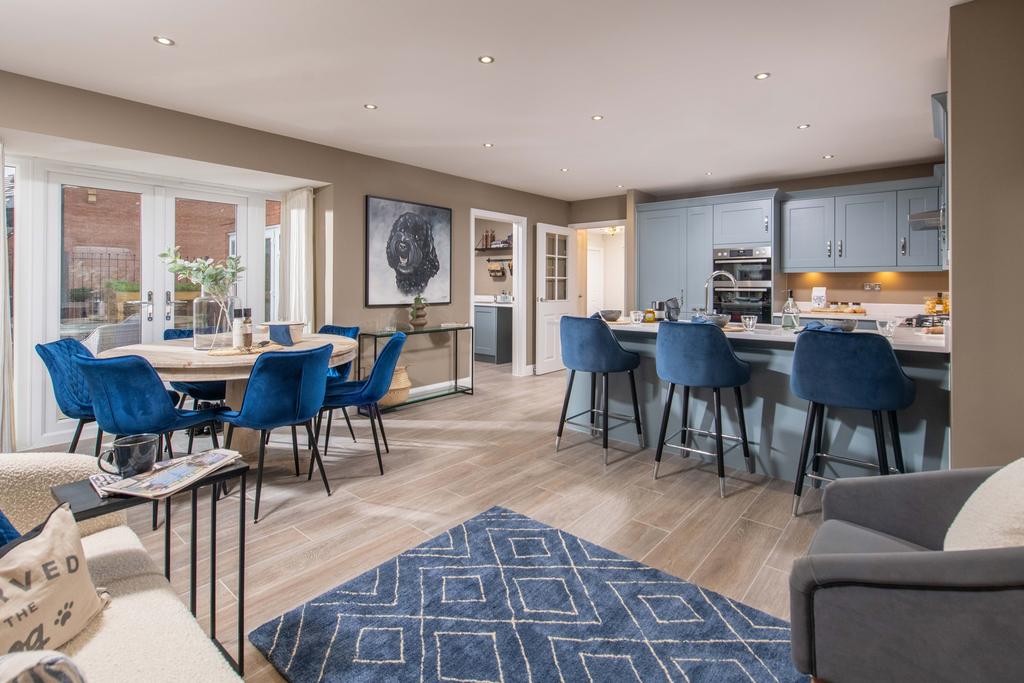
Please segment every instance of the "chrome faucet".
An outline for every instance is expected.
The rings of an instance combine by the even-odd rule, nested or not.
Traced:
[[[735,288],[738,284],[736,278],[729,272],[721,270],[716,270],[706,279],[704,284],[705,294],[705,306],[704,310],[705,314],[710,314],[715,313],[711,306],[712,300],[712,283],[715,278],[719,276],[725,276]]]

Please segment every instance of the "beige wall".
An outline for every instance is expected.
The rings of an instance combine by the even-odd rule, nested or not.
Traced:
[[[626,194],[620,195],[569,202],[569,222],[573,224],[623,219],[626,217]]]
[[[509,263],[504,263],[506,275],[500,278],[494,278],[489,276],[487,258],[512,258],[512,249],[506,249],[492,252],[477,252],[474,257],[475,279],[475,294],[486,295],[500,294],[504,291],[511,295],[514,275],[508,275]],[[477,218],[475,229],[475,244],[482,245],[482,240],[485,230],[494,230],[496,239],[505,239],[507,235],[512,234],[513,224]]]
[[[514,190],[186,114],[0,71],[0,93],[4,93],[0,114],[0,126],[243,168],[319,180],[334,187],[317,192],[316,279],[319,288],[333,279],[332,297],[316,292],[316,319],[318,324],[328,317],[338,324],[358,324],[367,330],[386,320],[405,319],[404,309],[366,309],[363,305],[364,196],[370,194],[449,207],[453,210],[452,304],[428,308],[430,322],[467,321],[472,297],[469,291],[469,239],[470,209],[477,208],[527,217],[531,245],[537,221],[565,226],[569,221],[569,202]],[[411,341],[404,360],[411,365],[410,373],[416,385],[441,381],[449,377],[450,357],[445,335],[423,335]],[[326,274],[324,227],[329,221],[333,226],[333,274]],[[532,314],[529,320],[528,363],[533,359]],[[461,368],[465,372],[470,355],[467,342]],[[529,278],[528,297],[533,301],[533,277]],[[325,300],[332,306],[331,315],[325,317]]]
[[[1024,22],[1024,3],[1019,0],[978,0],[951,8],[950,37],[950,87],[949,91],[951,284],[953,289],[952,414],[951,466],[956,467],[1004,464],[1024,454],[1017,427],[1024,398],[1024,373],[1019,362],[1020,340],[1024,338],[1024,320],[1014,304],[1020,293],[1020,254],[1024,252],[1024,162],[1024,41],[1020,38]]]

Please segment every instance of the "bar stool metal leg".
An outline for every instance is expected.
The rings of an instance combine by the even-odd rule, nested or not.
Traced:
[[[596,414],[595,412],[598,406],[597,401],[597,373],[591,371],[591,381],[590,392],[591,396],[590,405],[590,414],[591,436],[595,435]]]
[[[576,370],[570,370],[568,382],[564,397],[562,409],[556,436],[555,443],[555,452],[558,452],[566,419],[571,393],[575,378]],[[591,421],[593,421],[593,412],[591,412]]]
[[[809,451],[811,446],[811,437],[817,413],[817,406],[813,402],[808,405],[806,420],[797,472],[794,485],[794,498],[792,512],[794,516],[798,514],[799,506],[803,483],[805,477]]]
[[[813,441],[811,457],[811,468],[815,475],[819,477],[822,476],[824,465],[824,459],[820,455],[823,451],[823,426],[826,409],[826,406],[821,405],[817,408],[813,434]],[[821,485],[821,479],[812,479],[812,486],[819,489]]]
[[[602,373],[603,411],[603,424],[602,443],[604,458],[604,464],[606,468],[608,464],[609,410],[609,373]]]
[[[670,417],[671,409],[675,387],[675,383],[670,383],[667,396],[665,402],[658,440],[656,453],[654,475],[654,479],[658,478],[659,469],[665,443],[668,423]]]
[[[636,386],[635,375],[633,370],[628,371],[634,415],[634,420],[638,437],[639,448],[643,449],[646,447],[640,414]]]
[[[684,386],[682,400],[682,420],[681,445],[685,447],[688,446],[688,439],[689,433],[688,424],[690,397],[690,386]],[[683,457],[686,458],[690,457],[689,451],[682,451]]]
[[[889,411],[890,434],[893,447],[894,464],[899,473],[906,473],[903,458],[898,421],[896,411]]]
[[[750,453],[747,433],[745,421],[744,408],[741,387],[735,386],[734,391],[736,402],[739,427],[743,452],[748,472],[755,473],[755,464]]]
[[[719,480],[720,497],[725,498],[724,446],[722,435],[722,418],[721,393],[719,387],[713,388],[713,399],[715,415],[715,428],[716,460],[717,472]]]
[[[872,415],[878,459],[879,470],[881,475],[887,475],[890,473],[888,465],[886,443],[885,445],[884,426],[881,411],[872,411]]]

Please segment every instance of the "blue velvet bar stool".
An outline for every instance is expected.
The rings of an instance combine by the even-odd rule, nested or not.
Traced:
[[[748,472],[753,473],[755,469],[748,442],[741,387],[750,382],[750,365],[737,357],[723,331],[716,325],[709,323],[667,321],[660,323],[656,343],[656,363],[658,376],[669,384],[660,430],[653,477],[657,478],[664,447],[669,447],[680,451],[686,455],[694,453],[716,457],[720,496],[725,497],[724,439],[741,443]],[[715,431],[710,431],[688,427],[690,394],[692,388],[712,388]],[[735,397],[740,436],[723,435],[721,391],[732,387]],[[676,385],[683,386],[682,425],[680,430],[666,437],[674,393]],[[715,453],[689,447],[690,433],[715,438]],[[667,442],[677,434],[681,435],[679,446]]]
[[[323,325],[319,330],[319,334],[329,334],[357,339],[360,331],[358,326]],[[332,384],[346,383],[351,371],[352,361],[328,370],[328,392]],[[357,441],[351,421],[346,408],[342,407],[342,412],[353,442]],[[315,432],[319,435],[323,414],[326,409],[321,409],[317,418]],[[327,410],[328,414],[327,433],[329,438],[334,410]],[[326,454],[327,447],[325,442],[324,454]],[[293,433],[293,442],[295,437]]]
[[[77,448],[84,426],[95,421],[90,392],[81,371],[72,360],[77,357],[91,358],[93,354],[80,342],[72,337],[43,344],[36,344],[35,350],[44,363],[50,376],[55,398],[62,414],[78,421],[68,452],[74,452]],[[98,428],[95,446],[95,456],[99,456],[102,444],[103,430]]]
[[[329,379],[322,407],[328,410],[350,407],[365,408],[369,417],[380,474],[384,474],[380,445],[377,431],[378,425],[387,450],[387,444],[381,412],[378,403],[389,391],[396,366],[407,336],[401,332],[396,332],[388,341],[377,358],[366,380],[341,382]],[[329,429],[324,440],[324,453],[327,453],[329,442]],[[311,477],[311,468],[307,477]]]
[[[200,402],[217,403],[223,403],[226,396],[226,381],[208,381],[206,382],[170,382],[171,387],[182,395],[178,407],[182,408],[186,398],[190,396],[193,400],[193,410],[198,410]],[[183,339],[192,339],[194,335],[192,328],[170,328],[164,330],[163,337],[164,341]],[[195,428],[189,430],[189,437],[187,453],[191,454],[193,450],[193,442],[195,435]]]
[[[560,322],[560,335],[562,359],[564,365],[570,372],[555,441],[555,451],[558,451],[565,424],[580,425],[571,421],[582,415],[588,415],[591,433],[601,432],[604,464],[608,465],[609,417],[620,422],[610,428],[614,428],[634,422],[640,447],[645,448],[644,437],[636,390],[635,371],[640,365],[640,356],[622,348],[606,323],[598,317],[585,317],[563,316]],[[614,415],[609,412],[609,374],[628,373],[633,405],[633,416]],[[590,409],[567,417],[570,398],[577,371],[591,373],[591,388]],[[602,400],[599,408],[596,393],[598,374],[602,382]]]
[[[310,467],[311,476],[313,461],[318,466],[328,497],[331,491],[313,433],[313,419],[323,404],[328,364],[333,351],[331,343],[306,351],[263,352],[253,365],[240,409],[224,411],[218,415],[227,425],[226,446],[230,447],[235,426],[260,431],[256,491],[254,503],[254,523],[258,522],[267,436],[272,429],[283,427],[304,426],[310,440],[313,457]],[[297,451],[293,449],[298,474]]]
[[[818,482],[831,480],[821,474],[825,459],[861,467],[876,469],[884,476],[890,473],[885,442],[883,412],[888,413],[896,470],[905,472],[899,433],[897,412],[910,406],[915,398],[915,384],[904,372],[891,344],[882,335],[867,333],[847,333],[834,329],[826,328],[822,330],[806,330],[800,333],[795,347],[791,377],[791,390],[798,397],[809,402],[794,490],[793,515],[797,514],[805,477]],[[875,438],[877,464],[823,452],[822,445],[824,418],[828,407],[871,411]],[[812,472],[807,471],[810,458]]]

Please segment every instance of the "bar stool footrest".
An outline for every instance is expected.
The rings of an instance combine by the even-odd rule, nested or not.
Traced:
[[[813,453],[811,457],[823,458],[854,466],[877,470],[880,469],[878,464],[866,461],[859,460],[843,456],[826,453]],[[809,473],[807,476],[811,476]]]

